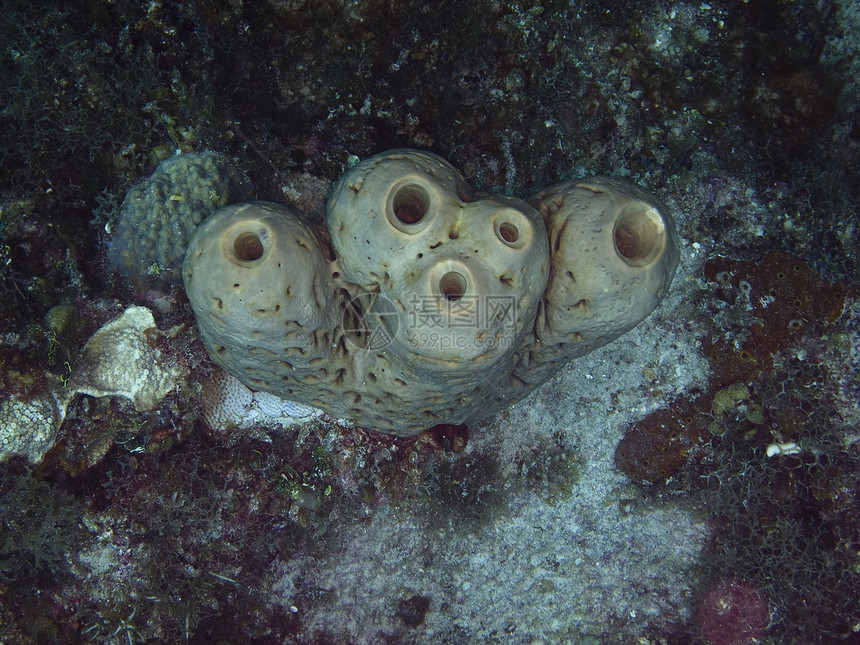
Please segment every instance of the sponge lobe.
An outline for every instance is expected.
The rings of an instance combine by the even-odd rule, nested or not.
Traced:
[[[491,369],[514,352],[527,328],[516,321],[533,319],[548,278],[549,251],[543,219],[535,209],[517,198],[474,193],[462,175],[443,158],[424,152],[400,149],[374,156],[351,169],[335,186],[328,204],[329,228],[333,245],[348,280],[375,291],[392,303],[391,311],[399,316],[397,331],[387,349],[417,369],[450,374],[454,379],[468,371],[470,379],[482,369]]]
[[[333,302],[335,295],[331,287],[332,269],[317,233],[292,209],[275,203],[254,202],[234,205],[222,209],[200,225],[190,243],[183,267],[185,287],[210,354],[223,366],[250,387],[271,391],[279,386],[272,383],[272,368],[288,373],[291,379],[307,378],[317,371],[315,363],[329,355],[333,332],[339,320]]]
[[[349,280],[368,288],[402,274],[425,248],[424,240],[447,239],[449,222],[441,215],[447,206],[458,207],[458,188],[469,194],[468,185],[459,172],[444,159],[431,153],[404,149],[396,149],[372,157],[355,166],[336,183],[328,203],[328,222],[335,251]]]
[[[545,307],[535,329],[538,339],[547,346],[564,343],[568,360],[580,356],[619,337],[647,317],[667,292],[678,262],[678,241],[673,221],[667,209],[655,197],[632,182],[614,177],[599,176],[586,179],[561,183],[535,195],[531,201],[545,217],[552,254],[552,273],[545,297]]]

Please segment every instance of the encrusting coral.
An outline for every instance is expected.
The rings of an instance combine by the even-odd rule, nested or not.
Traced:
[[[225,372],[217,369],[212,377],[202,382],[204,408],[202,418],[204,422],[210,429],[221,430],[237,428],[244,429],[259,423],[285,426],[319,416],[321,412],[311,407],[303,406],[262,391],[253,391],[238,380]]]
[[[0,462],[16,455],[22,455],[32,462],[38,462],[54,443],[62,418],[62,412],[54,396],[49,391],[37,395],[27,400],[14,396],[0,402]]]
[[[216,212],[195,230],[183,264],[183,280],[206,347],[215,362],[250,388],[315,407],[368,428],[408,436],[440,423],[458,424],[486,416],[527,395],[569,361],[612,341],[649,315],[666,293],[678,262],[678,240],[670,214],[653,196],[626,180],[604,177],[564,183],[536,195],[530,204],[512,197],[476,193],[448,161],[429,153],[400,148],[370,158],[350,169],[334,187],[328,205],[328,231],[318,230],[291,208],[265,202],[234,204]]]

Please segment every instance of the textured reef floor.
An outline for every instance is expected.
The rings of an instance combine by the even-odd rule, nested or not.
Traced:
[[[860,202],[860,10],[855,2],[630,2],[610,9],[605,2],[399,2],[392,0],[277,0],[204,3],[118,0],[28,3],[10,0],[0,16],[0,402],[0,641],[7,643],[640,643],[854,643],[860,629],[860,260],[857,207]],[[574,362],[528,398],[489,419],[400,439],[324,417],[291,424],[258,422],[227,430],[207,422],[202,404],[217,375],[195,332],[193,316],[181,286],[152,261],[144,275],[130,275],[117,259],[126,246],[116,225],[125,193],[176,152],[213,150],[227,159],[256,198],[290,204],[319,220],[331,185],[353,161],[397,146],[430,150],[448,159],[480,190],[526,197],[558,181],[600,173],[628,177],[659,195],[676,217],[682,260],[669,295],[652,317],[617,341]],[[146,331],[147,348],[174,366],[175,387],[151,410],[122,396],[74,396],[56,438],[34,440],[30,414],[51,391],[70,392],[93,365],[83,348],[93,333],[133,304],[151,309],[157,326]],[[26,443],[36,460],[12,455]]]

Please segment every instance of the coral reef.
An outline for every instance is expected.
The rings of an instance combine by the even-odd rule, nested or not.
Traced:
[[[478,195],[449,163],[432,153],[394,149],[355,165],[334,187],[328,206],[328,237],[290,209],[269,203],[243,203],[217,211],[194,232],[183,267],[183,279],[211,358],[248,387],[314,407],[369,428],[401,435],[415,435],[432,425],[472,422],[520,399],[570,361],[614,340],[647,317],[665,295],[678,263],[678,241],[671,215],[649,193],[625,180],[601,177],[567,183],[547,190],[533,198],[539,210],[508,196]]]
[[[85,345],[68,384],[69,391],[95,396],[121,396],[131,400],[136,410],[144,412],[153,410],[168,393],[175,388],[185,375],[182,366],[166,360],[156,348],[150,345],[150,338],[159,334],[152,312],[144,307],[128,307],[120,317],[102,326]]]
[[[771,630],[799,640],[811,630],[829,638],[844,638],[852,631],[860,607],[856,598],[857,573],[852,568],[860,545],[857,454],[857,380],[828,366],[857,354],[852,341],[846,342],[856,327],[856,287],[824,281],[797,259],[776,251],[753,263],[716,257],[702,266],[713,295],[705,305],[721,327],[701,342],[711,368],[706,390],[658,409],[628,428],[615,453],[615,464],[635,481],[682,487],[713,512],[715,543],[704,559],[713,589],[703,591],[697,624],[708,643],[746,643],[762,637],[770,623],[767,610],[759,609],[757,617],[744,615],[750,603],[735,607],[733,598],[753,593],[768,600],[773,619]],[[748,580],[739,587],[724,580],[741,572]],[[721,615],[713,599],[724,596],[725,609]]]
[[[783,253],[773,251],[757,263],[715,258],[704,265],[705,276],[717,291],[712,314],[718,319],[724,318],[722,336],[702,339],[703,348],[711,367],[707,392],[694,398],[676,401],[670,408],[658,409],[629,429],[616,450],[616,464],[622,471],[638,481],[659,482],[678,473],[716,435],[722,435],[731,423],[743,421],[749,430],[761,430],[759,437],[778,443],[797,438],[795,411],[785,404],[789,389],[782,400],[765,402],[761,394],[761,377],[774,369],[787,352],[805,337],[819,333],[831,333],[829,325],[842,317],[846,298],[857,298],[856,289],[847,285],[833,284],[816,277],[804,263]]]
[[[275,424],[286,425],[318,416],[322,411],[279,398],[265,392],[251,390],[239,381],[222,370],[215,368],[215,373],[202,383],[203,421],[211,430],[223,430],[241,428],[250,428],[257,424]]]

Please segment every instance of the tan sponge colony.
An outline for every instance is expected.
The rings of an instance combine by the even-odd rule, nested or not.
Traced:
[[[212,359],[250,388],[308,405],[372,429],[409,436],[439,423],[464,423],[490,414],[523,397],[569,361],[617,338],[647,316],[666,294],[678,261],[678,241],[671,215],[654,197],[629,181],[606,177],[564,183],[541,192],[528,203],[512,197],[476,193],[457,170],[438,155],[399,148],[354,165],[335,185],[328,203],[328,230],[320,230],[291,208],[264,202],[242,203],[220,209],[196,228],[183,263],[183,279],[204,341]]]

